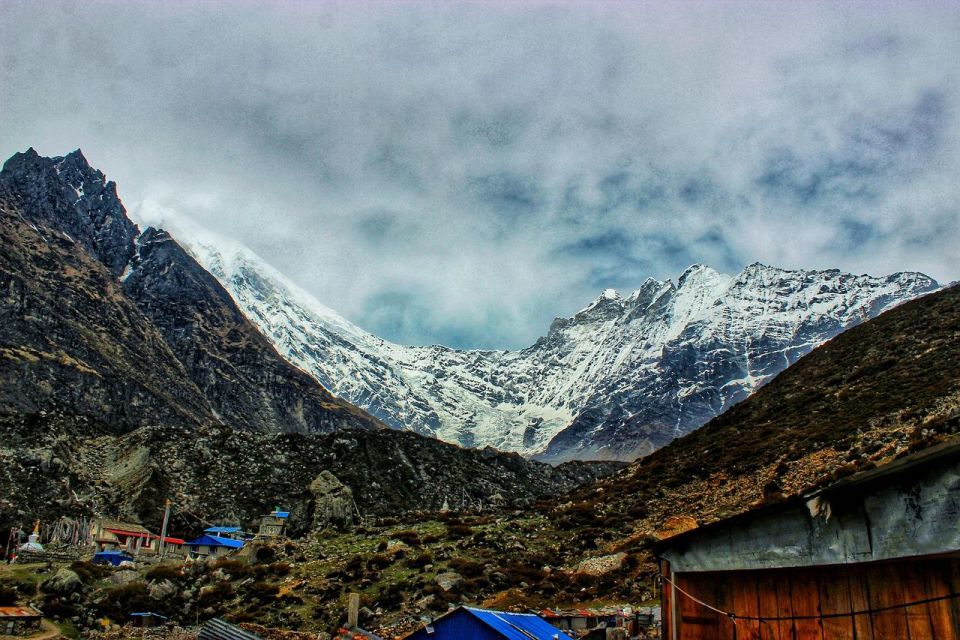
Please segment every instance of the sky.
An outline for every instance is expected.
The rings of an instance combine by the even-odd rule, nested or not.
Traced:
[[[630,293],[648,277],[674,279],[693,262],[732,274],[754,261],[790,268],[841,270],[879,275],[916,269],[946,283],[960,278],[960,2],[785,2],[695,1],[456,3],[424,2],[71,2],[3,0],[0,4],[0,153],[5,157],[31,146],[50,157],[78,149],[113,181],[135,222],[171,228],[194,222],[245,244],[324,303],[371,332],[400,343],[513,349],[531,344],[557,316],[570,316],[608,287]]]

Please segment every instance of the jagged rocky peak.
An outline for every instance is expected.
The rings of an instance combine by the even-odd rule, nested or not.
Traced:
[[[0,192],[17,204],[23,215],[33,222],[59,230],[78,242],[117,276],[121,275],[129,261],[135,254],[134,242],[139,232],[137,227],[126,215],[126,211],[117,194],[116,183],[107,180],[103,173],[91,167],[79,149],[64,156],[48,158],[40,155],[31,147],[25,152],[15,154],[4,165],[0,175]]]
[[[597,298],[586,307],[575,314],[574,320],[579,321],[603,321],[615,318],[623,313],[624,307],[624,302],[619,292],[611,288],[607,288]]]
[[[704,265],[692,265],[676,281],[648,279],[628,297],[609,289],[572,317],[554,319],[546,335],[521,351],[466,351],[437,347],[410,347],[390,343],[366,332],[330,310],[249,251],[203,233],[184,234],[191,253],[217,277],[247,315],[286,358],[343,397],[350,399],[393,427],[412,430],[466,446],[489,446],[555,462],[572,459],[632,459],[696,428],[746,396],[815,347],[841,331],[938,286],[920,273],[892,279],[825,272],[786,271],[756,263],[732,277]],[[840,278],[845,284],[821,293],[821,284]]]

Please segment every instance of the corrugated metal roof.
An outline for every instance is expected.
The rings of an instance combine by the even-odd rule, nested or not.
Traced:
[[[243,541],[211,535],[203,535],[192,541],[185,543],[189,546],[199,546],[224,547],[237,549],[245,546]]]
[[[198,635],[198,640],[261,640],[260,637],[228,623],[218,618],[214,618],[203,625]]]
[[[534,614],[512,613],[468,607],[463,607],[471,614],[509,640],[552,640],[556,638],[571,640],[568,636],[551,625],[539,616]]]
[[[100,519],[99,524],[103,529],[111,530],[115,529],[127,532],[150,533],[147,529],[141,525],[110,519]]]
[[[211,527],[204,530],[205,533],[235,533],[241,531],[241,527],[215,526],[216,527]]]

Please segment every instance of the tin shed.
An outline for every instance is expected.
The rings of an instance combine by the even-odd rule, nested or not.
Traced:
[[[935,447],[840,481],[824,489],[768,507],[754,510],[666,539],[655,547],[661,569],[664,638],[671,640],[742,639],[747,638],[869,640],[885,638],[960,640],[960,445],[954,443]]]

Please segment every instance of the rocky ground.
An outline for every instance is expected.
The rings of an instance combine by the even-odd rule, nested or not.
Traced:
[[[361,593],[361,624],[389,638],[416,628],[424,616],[435,616],[460,603],[502,608],[647,602],[655,596],[652,580],[638,577],[642,570],[635,554],[619,553],[565,566],[556,559],[571,556],[576,547],[597,547],[597,542],[568,536],[542,516],[520,512],[496,516],[438,514],[433,518],[404,522],[392,519],[371,520],[345,531],[324,530],[301,540],[250,546],[237,556],[211,562],[172,562],[129,569],[95,566],[86,562],[0,566],[0,593],[32,602],[52,619],[85,634],[106,631],[106,638],[134,611],[155,611],[169,617],[171,624],[192,625],[213,617],[270,628],[323,634],[335,632],[345,617],[346,593]]]

